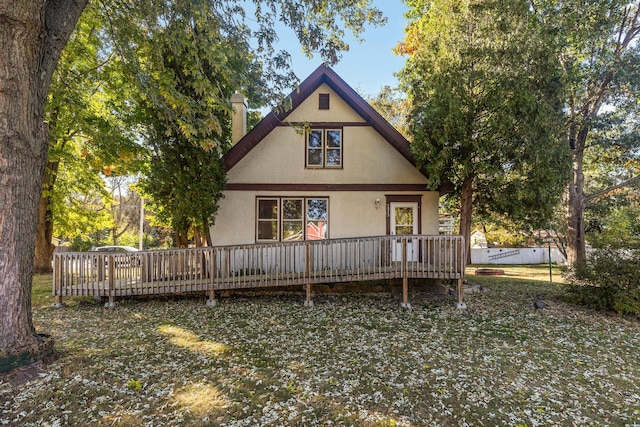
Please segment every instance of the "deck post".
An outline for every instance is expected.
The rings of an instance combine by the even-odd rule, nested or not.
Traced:
[[[308,282],[305,286],[306,290],[306,297],[304,305],[307,307],[313,307],[314,304],[312,298],[312,284]]]
[[[109,255],[108,260],[108,270],[109,278],[108,276],[109,294],[109,300],[105,304],[105,308],[113,308],[116,306],[115,297],[115,272],[114,257]]]
[[[312,265],[313,265],[311,257],[311,248],[308,242],[305,244],[306,260],[306,270],[307,282],[305,285],[306,296],[304,306],[307,307],[313,307],[312,293],[311,274]]]
[[[206,306],[214,307],[217,305],[217,301],[215,297],[215,277],[216,259],[215,255],[216,253],[214,249],[210,249],[211,253],[210,259],[209,261],[210,263],[208,271],[210,282],[209,284],[210,288],[208,292],[208,298],[206,302]]]
[[[408,289],[407,258],[407,238],[402,238],[402,278],[403,296],[403,300],[401,304],[400,303],[401,308],[407,309],[411,309],[411,305],[408,301]]]
[[[62,300],[62,285],[61,260],[61,256],[54,256],[54,273],[53,278],[54,296],[54,302],[52,305],[53,308],[64,308],[65,306]]]
[[[217,305],[217,301],[215,297],[215,291],[213,288],[208,291],[208,298],[206,302],[206,305],[210,307],[214,307]]]
[[[146,253],[142,253],[139,258],[140,262],[141,274],[141,283],[143,283],[147,282],[148,278],[147,266],[149,265]]]
[[[458,280],[457,278],[457,299],[456,308],[461,310],[465,310],[467,308],[465,303],[463,301],[463,283],[464,279],[463,278],[459,278]]]
[[[457,297],[456,308],[464,311],[467,307],[463,300],[463,286],[465,269],[467,261],[466,257],[465,248],[465,243],[463,238],[459,243],[460,245],[458,253],[460,254],[458,261],[458,267],[460,270],[460,276],[457,281]]]

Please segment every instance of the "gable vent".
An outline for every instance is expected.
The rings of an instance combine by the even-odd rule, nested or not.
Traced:
[[[319,109],[324,110],[328,110],[330,105],[330,99],[329,94],[319,94]]]

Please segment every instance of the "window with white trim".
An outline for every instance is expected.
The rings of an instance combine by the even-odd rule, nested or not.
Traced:
[[[307,135],[306,165],[310,168],[338,168],[342,167],[342,129],[311,129]]]
[[[328,198],[297,198],[271,197],[271,198],[257,198],[256,237],[258,242],[277,241],[320,240],[328,239]]]

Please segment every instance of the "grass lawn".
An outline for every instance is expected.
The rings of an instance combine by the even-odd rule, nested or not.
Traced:
[[[640,424],[640,321],[611,316],[563,302],[560,285],[548,283],[548,269],[503,267],[509,275],[496,277],[475,277],[469,268],[468,281],[482,285],[484,291],[465,295],[466,311],[455,310],[450,299],[426,299],[411,288],[412,311],[401,310],[391,293],[317,295],[314,308],[303,307],[304,293],[221,298],[217,307],[205,307],[204,297],[136,299],[122,301],[113,310],[87,299],[69,299],[67,309],[51,309],[51,276],[36,276],[33,299],[36,329],[54,336],[62,357],[45,366],[37,379],[17,386],[0,376],[0,425],[42,426],[47,425],[162,426],[166,425],[287,426],[346,425],[367,426],[630,426]],[[536,313],[531,306],[537,294],[545,294],[546,310]]]

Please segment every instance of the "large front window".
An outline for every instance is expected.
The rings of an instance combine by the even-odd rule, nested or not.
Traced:
[[[339,129],[311,129],[307,135],[307,167],[314,168],[340,168],[342,165],[342,131]]]
[[[286,241],[309,240],[320,240],[328,238],[328,198],[258,198],[257,203],[257,241]]]

